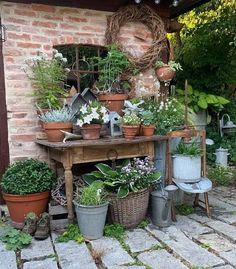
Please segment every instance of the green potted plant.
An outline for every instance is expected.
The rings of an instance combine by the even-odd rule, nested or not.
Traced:
[[[10,165],[7,169],[3,175],[1,182],[1,187],[3,192],[3,196],[8,208],[13,225],[17,227],[21,227],[24,221],[24,217],[30,212],[33,212],[39,216],[42,213],[46,210],[51,189],[55,180],[55,173],[49,168],[48,163],[37,160],[31,159],[22,161],[18,161]]]
[[[108,45],[107,47],[108,50],[106,58],[98,57],[93,58],[97,61],[98,69],[100,71],[97,85],[96,86],[96,92],[100,101],[104,102],[104,103],[109,111],[115,111],[120,114],[122,114],[122,110],[124,106],[124,102],[128,97],[128,95],[124,88],[122,88],[121,77],[126,71],[130,71],[133,67],[126,54],[120,50],[116,44]]]
[[[152,136],[154,134],[155,128],[154,121],[154,117],[153,113],[149,110],[145,110],[146,111],[142,111],[140,114],[142,124],[141,127],[141,131],[142,135],[147,136]]]
[[[115,170],[106,164],[100,163],[95,166],[98,170],[83,176],[85,181],[90,184],[93,182],[98,180],[103,182],[105,190],[108,192],[108,197],[110,202],[109,207],[109,217],[113,223],[119,223],[123,225],[127,228],[132,228],[137,226],[141,220],[145,218],[147,212],[149,197],[149,188],[159,182],[160,178],[160,174],[155,168],[148,157],[142,158],[144,159],[136,158],[130,161],[126,160],[121,166],[117,166]]]
[[[180,183],[183,182],[188,182],[192,183],[197,182],[200,180],[201,176],[201,164],[200,145],[196,143],[198,142],[192,141],[188,143],[181,141],[177,146],[174,155],[172,156],[173,160],[173,177],[176,181]]]
[[[94,100],[82,106],[80,110],[79,115],[77,122],[77,124],[80,128],[80,129],[83,139],[99,139],[102,126],[102,124],[108,122],[109,120],[109,116],[107,110],[99,101],[95,100]]]
[[[88,239],[97,239],[102,237],[108,208],[108,202],[106,199],[106,193],[103,188],[103,182],[93,182],[91,185],[80,188],[76,193],[73,201],[75,208],[78,224],[82,235]]]
[[[162,61],[158,60],[157,60],[155,64],[155,70],[157,78],[161,81],[165,81],[164,82],[172,80],[172,79],[175,75],[176,71],[180,71],[183,70],[180,64],[176,62],[171,60],[167,64]]]
[[[39,117],[40,120],[43,124],[43,128],[45,131],[47,135],[48,141],[53,142],[59,142],[63,140],[64,136],[64,135],[61,131],[61,130],[69,132],[71,132],[73,126],[73,122],[75,119],[75,114],[70,107],[65,107],[64,105],[64,107],[57,109],[53,109],[44,113],[41,110],[41,114]]]
[[[25,70],[35,89],[32,95],[36,100],[37,105],[43,109],[50,109],[50,106],[56,109],[60,108],[63,104],[60,97],[66,97],[68,94],[64,88],[67,75],[70,70],[65,67],[67,60],[63,55],[56,50],[53,50],[53,57],[51,58],[41,52],[35,57],[26,61],[28,68]]]
[[[224,105],[228,104],[230,101],[221,96],[210,94],[205,93],[205,92],[194,89],[190,84],[188,87],[188,107],[193,110],[196,114],[195,121],[196,126],[200,128],[205,128],[205,127],[210,120],[210,118],[207,114],[207,109],[210,107],[217,112],[221,111],[224,107]],[[185,94],[184,90],[180,89],[176,89],[176,96],[179,101],[183,104],[184,104],[185,100]]]
[[[141,120],[139,116],[134,112],[131,112],[129,111],[125,113],[124,116],[119,119],[119,122],[122,128],[123,133],[125,138],[129,139],[133,139],[139,132]]]

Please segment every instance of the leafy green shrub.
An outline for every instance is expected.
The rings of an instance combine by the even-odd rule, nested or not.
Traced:
[[[32,237],[28,234],[15,229],[10,227],[7,227],[2,236],[0,236],[0,240],[6,244],[6,249],[9,250],[15,250],[13,251],[19,250],[23,248],[31,243]]]
[[[234,184],[236,181],[236,172],[235,170],[228,167],[220,166],[221,165],[217,165],[214,167],[210,167],[208,171],[208,177],[214,182],[219,185],[226,186],[228,186]]]
[[[26,194],[42,192],[51,189],[55,180],[55,173],[51,170],[46,162],[44,162],[32,159],[22,161],[18,161],[14,163],[7,169],[2,178],[1,185],[2,189],[5,193],[16,194]]]

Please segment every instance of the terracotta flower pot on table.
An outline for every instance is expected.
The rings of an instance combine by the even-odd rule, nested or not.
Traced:
[[[141,132],[143,136],[150,136],[154,135],[155,127],[155,125],[142,125],[141,128]]]
[[[129,139],[133,139],[136,135],[137,136],[138,133],[140,129],[140,125],[122,125],[122,130],[125,138]]]
[[[103,125],[97,124],[84,124],[81,128],[80,126],[80,131],[83,138],[83,139],[88,140],[95,140],[100,138],[100,134],[102,126]]]
[[[69,132],[71,132],[73,126],[72,122],[46,122],[48,123],[43,123],[43,127],[47,135],[48,141],[51,142],[60,142],[63,140],[64,136],[64,135],[61,131],[61,130]]]

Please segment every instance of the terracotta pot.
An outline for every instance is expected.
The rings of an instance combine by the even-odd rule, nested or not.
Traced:
[[[124,107],[124,102],[128,97],[128,95],[126,94],[100,94],[102,95],[98,95],[98,99],[102,102],[103,102],[105,107],[110,111],[114,111],[121,115],[123,115],[122,109],[123,111]]]
[[[155,125],[142,125],[142,135],[145,136],[152,136],[154,133],[155,129]]]
[[[172,80],[172,79],[175,75],[176,72],[171,69],[168,65],[164,66],[163,66],[156,68],[155,73],[156,71],[156,75],[160,82],[161,81],[168,81]]]
[[[85,124],[81,127],[80,128],[81,134],[84,140],[92,140],[99,139],[100,137],[100,133],[102,126],[99,124]]]
[[[25,215],[30,212],[33,212],[39,216],[42,213],[46,211],[47,206],[50,193],[49,191],[45,191],[45,192],[30,194],[20,195],[4,193],[3,191],[3,198],[5,199],[10,215],[10,217],[12,221],[12,225],[17,228],[21,228],[23,226]]]
[[[133,139],[138,133],[140,128],[140,125],[133,125],[129,126],[127,125],[123,125],[122,128],[123,133],[125,138],[129,139]]]
[[[48,123],[43,123],[43,127],[47,135],[48,141],[51,142],[60,142],[63,140],[64,136],[64,135],[61,131],[61,130],[69,132],[71,132],[73,126],[72,122],[46,122]]]

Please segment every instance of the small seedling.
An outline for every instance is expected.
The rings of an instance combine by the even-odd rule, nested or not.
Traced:
[[[150,222],[148,219],[143,219],[145,220],[142,220],[138,226],[138,228],[144,229]]]
[[[73,240],[80,244],[81,243],[85,241],[85,240],[80,231],[78,226],[73,224],[69,224],[65,232],[57,237],[56,240],[56,242],[67,242],[71,240]]]
[[[186,215],[184,216],[192,214],[194,211],[194,209],[191,205],[187,204],[181,204],[183,205],[176,206],[177,213],[181,215]]]

